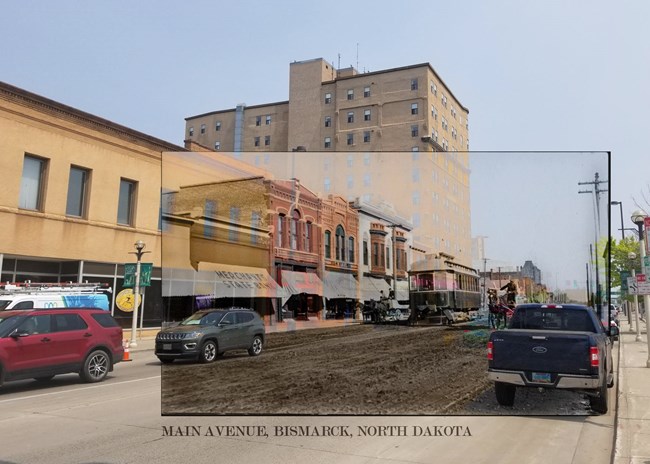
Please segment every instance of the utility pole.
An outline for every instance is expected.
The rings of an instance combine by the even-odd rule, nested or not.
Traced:
[[[595,248],[595,276],[596,280],[595,287],[595,296],[596,294],[595,303],[598,316],[602,321],[602,307],[601,292],[599,280],[598,259],[598,239],[600,227],[600,212],[599,208],[600,194],[607,191],[607,189],[600,189],[600,184],[609,182],[606,180],[599,180],[599,175],[596,171],[593,182],[578,182],[578,185],[593,185],[595,190],[582,190],[577,193],[581,194],[584,193],[594,194],[594,204],[595,210],[594,214],[595,224],[595,240],[594,244]]]

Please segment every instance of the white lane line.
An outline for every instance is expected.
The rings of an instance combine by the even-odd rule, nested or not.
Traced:
[[[83,390],[99,388],[131,383],[136,382],[154,379],[158,379],[162,376],[158,375],[158,376],[149,377],[145,378],[119,382],[110,383],[106,383],[99,385],[90,386],[73,389],[34,395],[23,397],[4,400],[0,400],[0,404],[5,403],[24,400],[61,394],[68,393],[73,393],[78,392]]]

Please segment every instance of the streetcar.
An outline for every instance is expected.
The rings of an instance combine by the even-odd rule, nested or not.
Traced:
[[[425,321],[433,323],[451,323],[455,321],[457,313],[465,313],[469,316],[469,311],[478,311],[481,301],[479,279],[479,275],[476,269],[455,262],[452,256],[442,253],[435,255],[428,255],[423,260],[414,262],[409,271],[409,304],[413,318],[419,321]]]

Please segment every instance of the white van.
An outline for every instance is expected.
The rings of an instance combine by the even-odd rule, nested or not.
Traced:
[[[0,285],[0,310],[21,310],[39,308],[66,308],[85,307],[109,310],[109,300],[107,292],[111,289],[97,285],[77,284],[45,284],[41,285],[35,284],[30,285],[16,284]]]

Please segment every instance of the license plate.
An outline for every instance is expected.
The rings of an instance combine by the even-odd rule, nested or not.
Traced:
[[[549,373],[537,373],[533,372],[532,375],[532,381],[535,382],[546,383],[550,383],[551,381],[551,374]]]
[[[163,344],[163,347],[162,345],[163,350],[167,351],[171,351],[172,349],[172,344]]]

